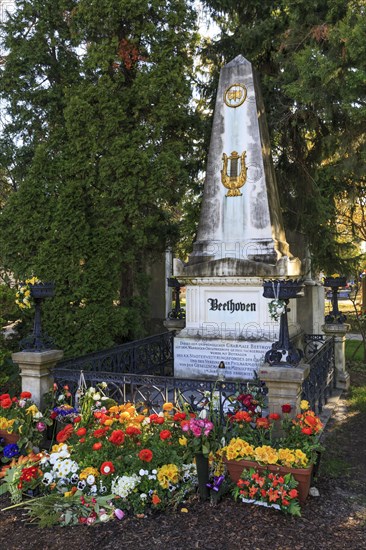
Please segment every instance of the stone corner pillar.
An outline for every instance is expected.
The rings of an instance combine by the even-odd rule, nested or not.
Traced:
[[[13,362],[19,365],[22,384],[22,391],[29,391],[32,395],[32,399],[38,407],[42,409],[44,404],[43,402],[44,394],[48,392],[53,383],[53,378],[52,371],[57,362],[63,358],[64,352],[61,350],[49,350],[40,352],[24,351],[11,354]]]
[[[302,390],[302,384],[309,374],[310,370],[310,366],[304,362],[295,367],[282,367],[265,363],[258,369],[258,375],[261,381],[265,382],[268,389],[268,404],[270,413],[276,413],[282,415],[282,405],[286,404],[290,404],[292,408],[290,416],[294,417],[300,410],[300,405]]]
[[[348,390],[350,386],[350,376],[346,369],[345,352],[346,335],[350,328],[349,324],[342,323],[324,324],[322,328],[325,335],[334,337],[334,351],[335,373],[336,387],[337,389]]]

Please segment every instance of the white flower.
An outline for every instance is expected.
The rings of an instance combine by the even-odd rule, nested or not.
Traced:
[[[95,476],[91,474],[87,476],[86,481],[88,485],[93,485],[95,481]]]
[[[51,473],[50,472],[46,472],[45,474],[44,472],[43,478],[42,480],[43,484],[48,485],[53,482],[53,477]]]
[[[108,385],[106,382],[101,382],[99,385],[100,388],[102,389],[106,389]]]
[[[65,396],[62,394],[60,395],[59,396],[57,400],[60,402],[61,402],[65,400]]]
[[[153,469],[152,472],[152,474],[156,475],[157,474],[157,470],[155,469]]]
[[[148,475],[149,471],[148,473],[148,470],[140,469],[139,474],[141,476]]]
[[[109,516],[104,512],[99,515],[99,520],[102,522],[107,522],[109,520]]]
[[[140,495],[140,499],[144,501],[145,500],[147,499],[147,494],[145,493],[141,493]]]
[[[90,489],[90,494],[96,494],[97,492],[97,487],[96,485],[92,485]]]
[[[36,420],[41,420],[39,419],[43,418],[43,414],[39,411],[33,414],[33,418]]]
[[[95,401],[99,401],[101,398],[101,397],[100,393],[95,393],[93,396],[93,400]]]
[[[67,458],[61,462],[58,469],[62,477],[66,477],[70,472],[71,470],[72,462],[71,460]]]
[[[112,482],[111,492],[123,498],[127,498],[127,497],[135,488],[141,480],[141,478],[135,474],[131,476],[122,476],[115,478]]]
[[[18,401],[18,405],[22,408],[24,408],[26,404],[26,400],[21,399],[21,400]]]
[[[107,396],[102,396],[101,399],[101,401],[105,401],[109,399]]]

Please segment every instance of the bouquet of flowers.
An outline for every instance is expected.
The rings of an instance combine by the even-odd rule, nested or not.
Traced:
[[[33,277],[19,284],[15,302],[21,309],[30,309],[32,306],[31,285],[39,284],[42,282],[37,278]]]

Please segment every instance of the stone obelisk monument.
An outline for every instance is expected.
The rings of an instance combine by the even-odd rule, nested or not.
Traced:
[[[278,335],[278,324],[271,320],[268,310],[268,301],[262,295],[263,279],[299,277],[302,263],[291,255],[284,231],[276,182],[271,157],[268,133],[263,104],[257,80],[250,62],[240,55],[222,68],[218,87],[199,228],[192,252],[187,263],[179,267],[174,274],[186,289],[186,327],[175,337],[175,375],[183,377],[215,378],[220,360],[225,362],[225,374],[228,379],[250,378],[261,363],[265,353]],[[296,304],[291,304],[290,324],[296,333]]]

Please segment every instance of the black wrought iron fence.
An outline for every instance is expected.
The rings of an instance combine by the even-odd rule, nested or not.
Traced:
[[[88,371],[82,373],[87,387],[94,386],[104,381],[107,385],[105,393],[119,403],[131,402],[139,408],[148,410],[149,414],[160,412],[165,402],[171,402],[175,407],[182,408],[188,405],[192,410],[200,412],[210,401],[222,415],[228,410],[233,399],[240,394],[249,393],[254,390],[265,396],[266,388],[258,379],[233,382],[191,379],[180,379],[169,376],[159,376],[104,372]],[[80,381],[81,371],[57,368],[54,374],[56,382],[61,385],[67,384],[72,394],[76,395]]]
[[[129,343],[120,345],[110,349],[88,354],[78,358],[67,359],[58,363],[56,370],[75,370],[89,372],[130,373],[137,373],[158,374],[163,375],[173,371],[173,333],[166,332]]]
[[[302,391],[302,398],[307,400],[310,404],[311,409],[321,414],[323,407],[327,402],[332,393],[335,383],[334,343],[334,337],[327,338],[323,335],[306,335],[305,340],[305,345],[304,349],[307,362],[310,366],[310,372],[303,384]]]

